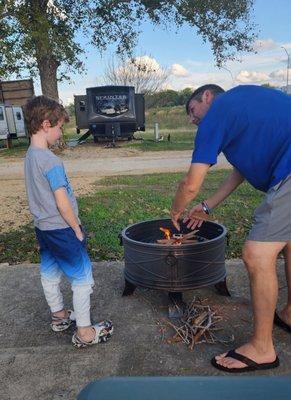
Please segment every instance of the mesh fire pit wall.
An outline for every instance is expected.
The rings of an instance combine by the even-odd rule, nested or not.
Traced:
[[[178,233],[173,226],[170,219],[153,220],[146,221],[132,225],[124,229],[121,234],[122,245],[124,246],[125,266],[124,274],[125,280],[136,286],[140,286],[153,289],[157,289],[172,292],[180,292],[216,284],[224,280],[226,276],[225,261],[225,251],[227,230],[223,225],[208,221],[203,223],[196,235],[198,239],[197,243],[174,245],[165,245],[157,244],[156,240],[163,238],[163,233],[158,229],[162,227],[170,229],[172,233]],[[192,231],[182,224],[180,233],[185,234]]]

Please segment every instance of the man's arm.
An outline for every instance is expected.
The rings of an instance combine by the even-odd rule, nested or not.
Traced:
[[[218,205],[227,197],[244,181],[244,177],[234,168],[232,172],[226,179],[215,193],[210,197],[204,200],[205,204],[206,202],[208,206],[211,209],[215,208]],[[184,222],[187,222],[187,227],[193,229],[201,226],[202,222],[201,220],[197,220],[194,216],[193,218],[192,215],[197,212],[203,212],[204,210],[202,204],[197,204],[189,211],[187,216],[184,218]]]
[[[214,208],[218,205],[227,197],[244,181],[244,177],[234,168],[232,172],[226,179],[219,188],[212,196],[205,200],[210,209]]]
[[[83,239],[83,235],[79,225],[79,222],[74,212],[66,191],[65,187],[61,187],[54,191],[54,194],[58,210],[63,218],[67,223],[74,231],[78,239],[82,241]]]
[[[171,212],[171,217],[174,225],[178,230],[180,229],[178,221],[179,218],[184,211],[189,202],[196,198],[197,194],[198,194],[205,177],[210,166],[209,164],[197,163],[193,163],[190,167],[188,172],[184,179],[180,182],[172,205]]]

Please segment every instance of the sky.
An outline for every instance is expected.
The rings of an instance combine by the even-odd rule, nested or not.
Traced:
[[[207,83],[216,83],[227,89],[240,84],[262,84],[267,83],[281,87],[286,86],[287,68],[287,54],[281,46],[285,47],[291,58],[291,0],[255,0],[252,20],[257,26],[258,39],[255,43],[256,53],[248,53],[240,55],[239,61],[229,61],[224,64],[224,68],[218,69],[215,65],[215,61],[209,43],[203,43],[201,38],[193,28],[184,27],[177,32],[164,30],[160,27],[154,27],[149,23],[143,23],[141,27],[142,31],[135,51],[135,55],[148,55],[156,65],[169,71],[167,87],[176,90],[181,90],[186,87],[194,88]],[[60,97],[64,104],[72,103],[74,94],[85,94],[86,88],[101,85],[106,63],[111,59],[115,51],[112,47],[101,55],[98,50],[86,46],[87,50],[86,66],[87,72],[83,75],[71,75],[71,83],[63,82],[59,84],[59,91]],[[36,94],[40,94],[39,84],[36,80],[35,85]],[[81,41],[85,47],[86,40],[82,38]],[[291,81],[291,68],[290,73],[289,81]]]

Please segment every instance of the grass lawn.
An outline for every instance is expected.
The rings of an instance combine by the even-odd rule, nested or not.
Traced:
[[[96,193],[90,196],[78,198],[81,220],[88,234],[88,249],[92,260],[103,259],[123,259],[123,249],[119,244],[118,234],[128,225],[148,219],[168,217],[172,199],[178,182],[184,174],[172,173],[156,174],[142,176],[127,176],[109,177],[97,183],[101,186],[96,186]],[[227,258],[240,257],[242,244],[251,226],[252,214],[253,210],[260,201],[263,195],[244,182],[215,212],[216,218],[228,228],[230,235],[230,244],[227,249]],[[13,263],[27,261],[38,262],[38,253],[32,223],[21,230],[0,235],[0,262],[8,262]],[[204,199],[214,192],[230,171],[221,170],[210,172],[207,177],[202,192],[197,201]]]
[[[12,148],[7,150],[6,146],[6,142],[3,140],[0,141],[0,158],[13,157],[24,157],[26,153],[27,149],[29,145],[29,142],[27,138],[21,138],[17,139],[12,140]]]
[[[148,130],[145,132],[138,132],[134,134],[135,138],[142,138],[142,141],[133,141],[125,143],[124,147],[129,147],[139,149],[142,151],[151,151],[182,150],[189,150],[193,149],[194,129],[182,129],[164,129],[159,131],[161,137],[163,137],[163,140],[156,142],[155,139],[154,130]]]

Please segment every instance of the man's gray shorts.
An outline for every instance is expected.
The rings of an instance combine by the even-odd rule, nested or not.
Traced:
[[[252,228],[247,239],[252,241],[275,242],[291,242],[291,174],[269,190],[266,195],[263,201],[256,209],[254,213],[254,220]]]

